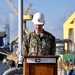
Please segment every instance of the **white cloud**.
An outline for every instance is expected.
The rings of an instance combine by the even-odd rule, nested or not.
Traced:
[[[18,19],[17,15],[16,15],[13,13],[3,13],[1,14],[0,15],[0,31],[4,29],[3,27],[7,24],[11,25],[10,26],[10,41],[12,41],[18,34]],[[63,25],[64,23],[71,13],[70,14],[68,13],[69,14],[65,13],[67,14],[65,15],[61,18],[56,20],[52,19],[54,18],[46,19],[46,22],[44,26],[44,29],[50,32],[54,35],[55,35],[56,38],[63,38]],[[30,24],[33,22],[29,23],[29,29],[34,29],[33,28]],[[30,27],[31,27],[32,28],[30,28]]]
[[[10,27],[10,42],[15,38],[18,32],[18,19],[16,15],[12,13],[3,13],[1,14],[0,15],[0,31],[5,31],[5,28],[4,28],[8,23]]]
[[[48,31],[57,29],[57,27],[54,21],[55,20],[49,19],[47,20],[46,21],[46,22],[44,26],[45,29],[48,30]]]
[[[8,19],[9,21],[8,16],[8,14],[4,13],[1,13],[0,16],[0,31],[6,30],[4,28],[7,23],[8,25]]]
[[[18,19],[16,15],[12,13],[10,13],[9,16],[10,29],[10,41],[11,41],[17,36],[18,32]]]
[[[61,18],[56,19],[56,20],[52,18],[54,17],[49,18],[51,19],[46,19],[46,22],[44,26],[44,29],[51,33],[57,38],[63,39],[63,25],[65,21],[69,18],[72,13],[73,12],[66,12],[64,16]]]
[[[62,24],[60,24],[58,20],[56,23],[56,20],[52,19],[46,19],[46,22],[44,26],[44,29],[49,32],[53,34],[56,38],[60,38],[62,35],[61,36],[62,28]],[[58,35],[59,33],[59,37]]]

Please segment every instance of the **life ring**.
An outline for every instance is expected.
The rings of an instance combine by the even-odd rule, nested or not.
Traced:
[[[23,70],[20,66],[19,68],[17,67],[18,68],[14,67],[16,68],[11,68],[7,70],[2,74],[5,75],[10,75],[19,74],[23,74]]]

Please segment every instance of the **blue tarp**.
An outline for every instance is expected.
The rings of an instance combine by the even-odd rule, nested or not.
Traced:
[[[73,69],[69,69],[71,70],[66,70],[64,71],[64,75],[75,75],[75,70]]]
[[[3,39],[0,39],[0,47],[4,45],[4,43]]]

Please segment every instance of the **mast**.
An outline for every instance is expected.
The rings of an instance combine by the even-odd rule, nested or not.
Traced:
[[[18,49],[19,54],[18,58],[19,56],[18,60],[18,64],[22,64],[22,46],[23,34],[23,0],[19,0],[18,3],[19,4],[18,7],[18,14],[19,12],[18,19],[18,37],[19,35],[18,42]]]

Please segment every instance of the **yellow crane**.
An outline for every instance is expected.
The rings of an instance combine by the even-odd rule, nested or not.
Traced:
[[[64,39],[71,39],[73,33],[71,32],[74,31],[74,51],[75,49],[75,12],[67,19],[68,20],[64,23],[63,28]],[[65,47],[66,53],[69,53],[69,49],[70,47],[69,43],[65,43]]]
[[[29,9],[31,8],[32,4],[30,3],[26,11],[23,16],[23,20],[31,20],[32,19],[32,15],[30,14],[28,14]],[[14,11],[16,15],[18,15],[18,11],[13,2],[11,1],[13,0],[6,0],[7,2],[13,10]]]
[[[28,14],[28,12],[30,9],[32,5],[31,3],[30,3],[23,16],[24,23],[23,24],[23,29],[24,33],[29,34],[29,32],[26,26],[26,21],[32,20],[33,15],[32,14]],[[18,11],[13,2],[11,1],[13,0],[6,0],[7,2],[13,10],[18,17]],[[11,44],[13,45],[18,39],[18,36],[16,36],[12,42]]]

